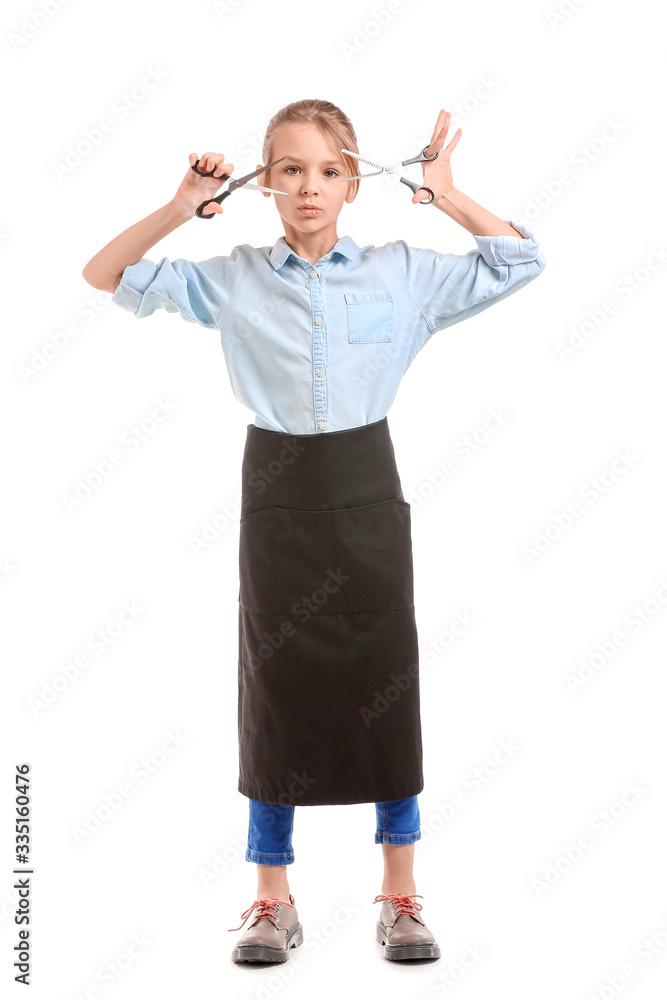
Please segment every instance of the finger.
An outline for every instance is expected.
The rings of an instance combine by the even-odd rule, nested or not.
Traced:
[[[224,154],[218,154],[210,151],[203,154],[199,164],[199,168],[204,171],[212,169],[218,161],[219,156],[224,160]]]
[[[216,178],[221,178],[222,174],[226,174],[230,176],[233,173],[234,165],[230,163],[220,163],[215,169],[212,176]]]
[[[445,118],[443,126],[441,130],[441,147],[444,143],[450,126],[451,120],[451,113],[447,111]]]
[[[432,152],[427,152],[426,155],[433,156],[435,152],[440,151],[444,144],[449,126],[448,124],[442,127],[442,128],[431,145],[433,146]]]
[[[459,128],[450,142],[446,148],[446,152],[450,152],[455,148],[459,141],[462,134],[462,130],[463,129]]]
[[[441,129],[442,121],[442,117],[444,113],[442,109],[439,113],[429,146],[429,148],[433,145]]]
[[[446,129],[442,128],[431,143],[426,149],[425,155],[431,157],[443,147],[446,135]]]
[[[442,134],[442,140],[443,142],[449,127],[451,119],[451,113],[442,109],[441,109],[431,141],[431,146]]]
[[[435,134],[430,143],[425,149],[424,155],[432,157],[437,150],[441,147],[442,143],[440,140],[442,130]]]

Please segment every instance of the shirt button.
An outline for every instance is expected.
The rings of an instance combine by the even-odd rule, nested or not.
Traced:
[[[310,273],[310,277],[312,278],[317,277],[317,273],[315,270],[311,270]]]
[[[320,377],[324,376],[325,373],[323,368],[319,368],[317,371],[317,375]]]
[[[327,425],[328,427],[327,421],[320,421],[319,424],[319,428],[322,430],[326,429]]]
[[[321,316],[317,316],[315,320],[316,325],[320,325],[323,323],[323,319]]]

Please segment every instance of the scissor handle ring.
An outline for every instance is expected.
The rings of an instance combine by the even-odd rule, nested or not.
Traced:
[[[434,192],[428,187],[422,188],[430,192],[430,199],[420,201],[419,204],[424,205],[428,205],[432,203],[434,199]],[[438,150],[433,156],[429,157],[426,156],[426,150],[430,144],[429,144],[421,151],[421,155],[425,160],[430,161],[436,159],[439,154]],[[421,188],[417,188],[418,191]]]
[[[196,209],[195,214],[198,218],[209,219],[214,218],[217,213],[213,212],[206,215],[202,214],[202,210],[209,204],[214,202],[220,205],[220,201],[216,198],[212,198],[205,201],[200,204]]]
[[[201,159],[197,159],[196,163],[191,165],[191,169],[199,175],[206,177],[212,176],[217,168],[218,167],[214,167],[213,170],[206,172],[201,171],[198,167],[200,160]],[[221,182],[229,178],[230,175],[223,174],[220,178]]]
[[[421,185],[406,178],[401,177],[400,181],[408,186],[412,191],[414,196],[421,189],[428,191],[430,196],[428,199],[421,200],[418,204],[423,205],[428,205],[434,202],[434,191],[425,185]]]
[[[430,198],[426,199],[422,199],[418,204],[423,205],[428,205],[432,203],[434,199],[434,194],[433,190],[429,188],[422,186],[417,188],[418,191],[422,189],[428,191],[430,194]]]
[[[229,192],[225,192],[223,195],[209,199],[201,203],[196,209],[195,214],[198,218],[209,219],[214,218],[217,213],[213,213],[203,216],[202,211],[206,206],[212,202],[219,204],[226,197]],[[214,167],[212,171],[202,172],[197,166],[200,161],[198,158],[196,163],[191,165],[191,169],[200,176],[208,177],[213,175],[218,167]],[[231,175],[223,174],[215,180],[219,180],[221,185],[227,181]]]

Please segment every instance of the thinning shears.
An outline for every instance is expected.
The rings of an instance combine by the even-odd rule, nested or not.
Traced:
[[[356,153],[342,148],[342,152],[352,156],[361,162],[378,168],[373,172],[339,179],[346,182],[355,179],[375,176],[381,174],[400,174],[400,168],[406,165],[434,160],[439,156],[439,150],[431,158],[424,154],[430,143],[418,155],[410,159],[386,166],[382,166],[360,156]],[[418,184],[400,175],[400,181],[410,187],[414,195],[422,188],[429,192],[430,197],[419,202],[422,205],[430,205],[434,199],[434,191],[424,184]]]
[[[197,217],[206,219],[214,218],[217,213],[211,213],[207,215],[202,215],[202,210],[209,204],[213,202],[220,204],[236,190],[242,187],[247,190],[262,191],[273,193],[286,194],[288,193],[255,184],[248,183],[250,180],[283,160],[284,156],[275,161],[231,182],[227,190],[213,198],[206,200],[199,205],[195,212]],[[200,176],[211,177],[217,168],[207,172],[203,172],[198,169],[199,158],[190,168]],[[230,179],[231,175],[223,174],[218,178],[221,185]]]

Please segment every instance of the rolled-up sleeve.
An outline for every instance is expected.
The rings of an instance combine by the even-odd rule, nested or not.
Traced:
[[[119,283],[110,300],[139,319],[150,315],[159,308],[178,313],[186,320],[206,327],[219,328],[220,322],[243,270],[243,256],[240,247],[235,247],[230,256],[216,256],[203,261],[196,262],[181,258],[171,260],[164,256],[156,263],[145,257],[125,269]]]
[[[534,279],[545,269],[546,263],[535,234],[529,228],[506,218],[507,223],[520,232],[521,236],[474,236],[478,248],[461,255],[439,253],[433,250],[410,247],[403,241],[396,241],[402,252],[402,259],[409,291],[423,318],[415,333],[406,362],[405,371],[433,333],[470,317],[512,294]]]

